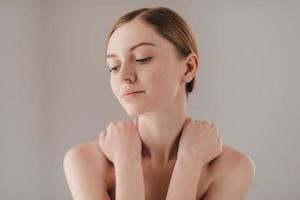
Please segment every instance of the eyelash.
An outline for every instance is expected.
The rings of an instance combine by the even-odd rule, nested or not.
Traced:
[[[152,57],[148,57],[141,59],[135,61],[140,62],[143,64],[144,64],[151,60]],[[118,66],[116,66],[112,68],[108,71],[110,72],[115,70]]]

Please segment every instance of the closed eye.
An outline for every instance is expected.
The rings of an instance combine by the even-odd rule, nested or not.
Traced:
[[[112,67],[109,71],[109,72],[114,71],[115,71],[115,69],[119,66],[114,66],[116,67]]]
[[[135,61],[142,63],[146,63],[146,62],[151,60],[152,57],[146,57],[148,58],[139,59]]]
[[[137,59],[136,61],[140,63],[144,64],[148,62],[153,58],[151,57],[147,57],[142,59]],[[114,66],[116,67],[112,67],[109,71],[109,72],[114,71],[120,66]]]

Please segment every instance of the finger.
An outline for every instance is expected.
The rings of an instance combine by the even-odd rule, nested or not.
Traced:
[[[187,117],[189,118],[185,118],[187,119],[185,120],[183,125],[185,126],[187,124],[192,121],[192,118],[191,117]]]
[[[186,132],[184,131],[188,124],[192,122],[192,118],[191,117],[187,117],[189,118],[186,118],[184,122],[180,131],[180,133]]]
[[[118,122],[110,122],[106,129],[107,130],[111,129],[115,126],[116,126]]]
[[[106,135],[106,132],[101,132],[103,133],[100,133],[99,139],[102,140],[104,140]]]
[[[210,127],[212,127],[212,130],[216,132],[218,136],[219,134],[219,130],[216,124],[214,124]]]
[[[133,119],[133,123],[136,124],[138,124],[138,117],[137,117]]]
[[[102,132],[99,136],[99,140],[101,141],[104,140],[104,134]]]
[[[218,137],[218,142],[221,146],[223,142],[222,141],[220,137]]]

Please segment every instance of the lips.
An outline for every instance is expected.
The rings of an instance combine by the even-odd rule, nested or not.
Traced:
[[[125,91],[127,92],[123,93],[122,97],[132,94],[137,93],[142,93],[146,91]]]

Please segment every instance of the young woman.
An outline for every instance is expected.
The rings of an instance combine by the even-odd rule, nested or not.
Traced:
[[[132,121],[111,122],[106,129],[99,135],[99,139],[90,143],[77,145],[67,152],[64,159],[64,169],[70,191],[75,200],[107,200],[111,199],[124,200],[195,200],[243,200],[255,176],[255,165],[249,156],[231,147],[222,144],[216,125],[205,121],[197,121],[187,115],[187,104],[188,94],[192,92],[199,61],[196,43],[192,32],[182,17],[172,10],[164,7],[138,9],[124,15],[114,24],[107,41],[106,52],[106,60],[109,68],[112,91],[126,111],[128,115],[132,117]]]

